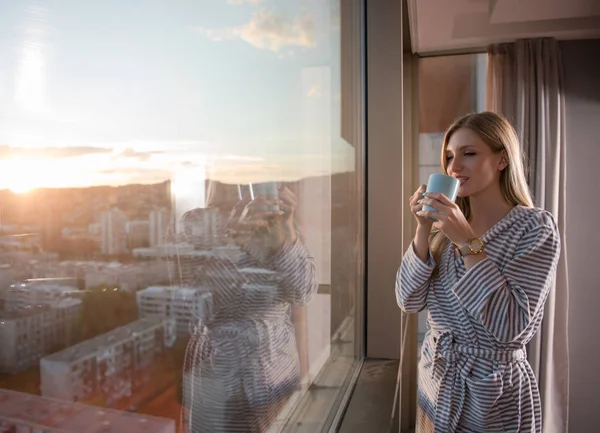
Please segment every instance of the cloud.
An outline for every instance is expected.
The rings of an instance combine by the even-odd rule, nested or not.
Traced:
[[[255,13],[247,24],[231,28],[215,29],[197,28],[198,32],[213,41],[221,41],[239,38],[258,48],[277,52],[284,47],[311,47],[315,45],[315,26],[313,18],[308,14],[304,14],[291,20],[287,20],[281,15],[271,10],[263,10]]]
[[[241,161],[258,162],[264,161],[264,158],[260,157],[252,156],[237,155],[227,154],[219,158],[219,160],[237,161]]]
[[[131,167],[110,168],[106,168],[96,171],[96,174],[101,175],[106,181],[106,176],[108,176],[125,179],[127,182],[136,183],[147,183],[157,181],[163,181],[171,178],[171,171],[167,169],[152,168],[152,167],[147,168],[131,166]]]
[[[235,5],[246,4],[250,4],[254,6],[255,6],[263,2],[265,0],[228,0],[228,3],[231,4]]]
[[[148,161],[153,154],[163,153],[159,151],[141,152],[137,151],[129,147],[115,155],[115,158],[126,158],[137,159],[143,161]]]
[[[65,147],[47,147],[35,148],[17,147],[4,145],[0,145],[0,158],[68,158],[77,157],[94,154],[105,154],[113,151],[111,149],[87,146]]]

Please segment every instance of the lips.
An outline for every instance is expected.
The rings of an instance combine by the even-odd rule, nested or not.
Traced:
[[[468,177],[460,176],[456,176],[456,179],[459,180],[460,184],[461,185],[462,185],[469,179]]]

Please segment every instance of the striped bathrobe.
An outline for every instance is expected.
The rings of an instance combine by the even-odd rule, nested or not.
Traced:
[[[407,313],[428,309],[427,328],[419,366],[418,389],[418,432],[450,433],[455,432],[541,432],[541,403],[536,379],[526,357],[525,347],[542,323],[544,305],[553,284],[560,250],[560,240],[555,220],[551,214],[541,209],[516,206],[482,237],[488,257],[467,271],[462,258],[451,243],[442,252],[439,275],[431,276],[435,264],[431,255],[426,264],[418,258],[411,243],[404,257],[395,282],[398,305]]]
[[[318,291],[314,259],[299,240],[292,244],[285,244],[282,249],[263,263],[244,252],[234,261],[211,260],[202,264],[199,282],[211,288],[214,312],[213,316],[196,324],[186,352],[186,363],[183,381],[185,415],[189,433],[264,433],[288,397],[298,388],[300,381],[299,357],[291,315],[292,305],[306,305]]]

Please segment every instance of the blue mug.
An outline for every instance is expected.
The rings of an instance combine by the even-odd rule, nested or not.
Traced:
[[[250,184],[250,187],[252,199],[256,196],[260,196],[264,199],[271,200],[278,200],[278,182],[264,182],[260,183]],[[279,206],[277,205],[270,205],[264,210],[279,211]]]
[[[454,177],[443,174],[431,174],[426,189],[426,193],[433,192],[442,193],[448,197],[453,203],[456,199],[460,185],[460,181]],[[427,210],[436,212],[436,209],[427,205],[423,205],[423,210]],[[426,218],[430,221],[434,222],[438,220],[433,218]]]

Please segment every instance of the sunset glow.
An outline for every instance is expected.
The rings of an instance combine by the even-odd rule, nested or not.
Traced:
[[[30,159],[12,158],[0,160],[0,188],[4,188],[9,189],[17,193],[25,193],[33,189],[43,187],[67,187],[88,186],[90,178],[89,174],[92,167],[88,164],[82,164],[81,161],[73,161],[57,159]]]
[[[0,187],[9,189],[16,193],[25,193],[38,187],[43,186],[45,177],[49,175],[40,170],[45,164],[41,161],[16,159],[0,160]]]
[[[244,19],[230,17],[227,6],[206,9],[200,1],[182,16],[175,7],[166,21],[161,12],[154,11],[156,20],[165,26],[156,40],[154,21],[118,22],[115,28],[110,8],[75,8],[57,4],[52,6],[16,2],[0,18],[5,40],[15,41],[8,51],[0,45],[0,188],[22,193],[38,188],[75,188],[105,185],[150,184],[175,179],[174,190],[183,195],[207,178],[228,183],[253,183],[271,180],[290,181],[352,170],[354,149],[342,140],[332,141],[330,119],[333,108],[340,109],[331,96],[339,93],[339,83],[331,81],[331,66],[313,66],[329,55],[328,44],[318,44],[318,34],[326,34],[329,19],[319,7],[311,12],[295,7],[244,12]],[[231,73],[246,64],[261,65],[269,61],[268,75],[254,70],[232,77]],[[121,38],[121,30],[140,35],[140,39]],[[125,7],[134,17],[138,10],[131,4]],[[239,4],[258,4],[259,0],[244,0]],[[59,15],[73,25],[62,26]],[[207,20],[207,11],[216,15]]]
[[[36,186],[27,184],[28,183],[24,183],[22,184],[16,184],[10,187],[9,189],[15,193],[20,194],[24,194],[36,188]]]

